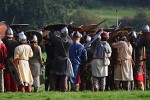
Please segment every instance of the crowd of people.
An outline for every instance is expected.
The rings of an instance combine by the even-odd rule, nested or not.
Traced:
[[[13,30],[9,26],[6,32],[6,37],[3,39],[0,38],[0,92],[18,92],[16,91],[25,92],[31,92],[34,86],[34,92],[39,92],[40,86],[40,81],[41,69],[43,66],[44,62],[42,59],[42,51],[46,52],[45,73],[45,91],[60,91],[64,92],[71,91],[83,91],[88,90],[95,91],[118,90],[127,90],[127,91],[136,89],[137,90],[144,90],[149,88],[148,83],[149,78],[150,80],[150,58],[149,54],[150,46],[149,44],[150,40],[150,30],[148,25],[144,25],[141,32],[137,33],[133,31],[124,36],[122,35],[114,39],[112,43],[108,42],[109,38],[109,33],[101,29],[95,34],[99,34],[94,42],[92,42],[93,37],[88,36],[76,31],[70,34],[67,27],[62,28],[60,31],[60,36],[56,35],[55,31],[52,30],[42,38],[47,41],[44,45],[44,50],[42,50],[38,42],[38,38],[35,34],[28,44],[27,40],[27,36],[22,32],[18,33],[18,39],[15,39]],[[68,58],[71,62],[74,76],[71,77],[66,75],[66,68],[71,65],[68,62]],[[11,60],[13,62],[17,71],[17,75],[13,74],[11,69],[12,65],[8,64]],[[90,42],[91,44],[86,47],[84,46]],[[19,81],[15,79],[19,76]],[[101,32],[101,34],[98,33]]]

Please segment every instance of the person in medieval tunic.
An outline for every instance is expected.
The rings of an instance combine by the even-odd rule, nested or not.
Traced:
[[[69,49],[72,43],[72,39],[70,38],[68,34],[68,30],[67,27],[65,27],[61,29],[61,35],[62,36],[58,37],[57,36],[53,34],[49,34],[50,40],[51,43],[55,45],[54,60],[53,64],[54,63],[50,71],[50,78],[51,76],[50,84],[51,90],[66,92],[68,91],[67,76],[65,74],[65,70],[68,65],[67,62],[68,55]]]
[[[7,56],[7,49],[5,45],[2,41],[1,38],[1,33],[0,36],[0,93],[3,92],[4,92],[4,79],[3,74],[5,66],[4,65],[4,61]]]
[[[138,38],[137,47],[137,54],[136,58],[137,58],[136,64],[138,65],[141,60],[146,59],[146,65],[145,69],[146,73],[145,73],[148,77],[149,78],[144,81],[146,81],[145,85],[146,83],[146,89],[149,89],[150,87],[149,88],[150,73],[150,29],[148,25],[144,25],[142,28],[142,33],[139,39]],[[141,67],[137,68],[137,71],[141,70],[140,69],[140,68]],[[144,49],[145,46],[145,51]]]
[[[93,58],[93,53],[91,51],[91,45],[90,45],[86,48],[87,52],[87,59],[88,57],[87,64],[86,63],[87,67],[81,66],[80,69],[81,74],[80,72],[81,79],[81,83],[79,89],[81,91],[89,90],[93,91],[93,85],[92,74],[90,61],[91,62]],[[85,39],[85,43],[83,44],[85,47],[86,43],[87,43],[91,41],[91,37],[90,36],[86,36]]]
[[[117,90],[121,89],[119,87],[119,85],[122,80],[123,84],[123,89],[128,90],[130,90],[130,82],[133,81],[133,75],[132,60],[132,48],[131,44],[130,44],[125,36],[121,36],[120,39],[120,41],[112,44],[113,49],[114,48],[117,48],[118,55],[117,58],[117,62],[114,69],[114,74],[115,86]]]
[[[92,69],[93,83],[94,87],[94,91],[103,91],[105,90],[106,80],[106,76],[108,76],[108,65],[110,64],[109,57],[110,57],[112,52],[111,49],[111,48],[108,42],[107,41],[109,38],[109,33],[105,32],[104,31],[92,45],[91,48],[93,55],[93,60],[91,61]]]
[[[31,71],[33,78],[33,80],[34,92],[38,92],[40,87],[40,82],[41,68],[42,64],[43,66],[42,57],[42,53],[41,48],[38,44],[37,36],[35,35],[34,34],[33,38],[30,43],[31,43],[31,47],[33,52],[33,58],[32,56],[29,60],[29,63]]]
[[[144,72],[145,74],[144,70],[145,72],[144,65],[143,61],[141,61],[141,63],[140,61],[138,65],[135,66],[138,67],[138,70],[136,70],[135,77],[135,84],[136,82],[135,86],[136,84],[136,89],[139,90],[145,91],[144,90],[144,80],[145,82],[144,75],[145,77]]]
[[[21,92],[31,92],[31,86],[33,83],[33,79],[29,65],[29,61],[28,63],[29,58],[33,56],[33,52],[31,48],[28,44],[25,43],[27,43],[27,39],[25,35],[24,36],[24,32],[20,32],[19,35],[19,39],[20,45],[15,48],[14,55],[14,62],[18,70],[19,78],[20,76],[21,85],[19,87]]]
[[[19,45],[18,41],[17,41],[13,38],[14,36],[13,37],[13,32],[11,28],[9,26],[6,32],[6,36],[3,40],[3,41],[6,46],[8,53],[8,55],[5,61],[5,66],[6,64],[5,68],[6,67],[4,71],[4,75],[5,87],[5,91],[8,92],[16,92],[18,90],[18,86],[15,80],[14,79],[14,78],[11,74],[9,68],[9,67],[13,67],[8,64],[11,59],[13,62],[14,56],[14,49]]]
[[[80,43],[80,40],[82,36],[81,33],[80,34],[77,30],[73,35],[73,43],[70,48],[69,51],[69,57],[71,61],[73,69],[74,75],[74,77],[70,77],[69,79],[71,83],[71,90],[74,91],[78,91],[80,80],[79,66],[81,65],[84,66],[86,64],[87,60],[87,52],[83,45]]]
[[[50,75],[50,71],[53,65],[54,60],[54,56],[55,50],[54,52],[55,46],[53,43],[49,42],[49,35],[48,34],[43,37],[43,38],[45,42],[44,41],[46,56],[47,54],[46,58],[47,56],[46,60],[45,69],[45,91],[49,91],[50,89],[50,82],[51,80]]]
[[[138,41],[137,33],[135,31],[131,31],[128,35],[127,37],[129,42],[130,42],[132,47],[133,47],[132,56],[132,60],[133,64],[132,62],[133,70],[133,74],[134,78],[137,73],[136,71],[139,66],[137,65],[135,65],[135,64],[137,60],[136,56],[137,50],[137,39]],[[131,81],[131,90],[134,90],[135,88],[136,83],[137,84],[135,80],[133,81]]]

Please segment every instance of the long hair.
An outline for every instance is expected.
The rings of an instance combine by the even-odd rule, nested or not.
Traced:
[[[33,51],[34,52],[38,50],[38,44],[36,43],[31,43],[31,47]]]

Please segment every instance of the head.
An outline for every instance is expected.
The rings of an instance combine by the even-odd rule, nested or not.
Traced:
[[[33,35],[33,40],[32,38],[31,43],[38,43],[38,39],[36,35]]]
[[[144,25],[142,28],[142,31],[143,33],[150,32],[149,26],[148,25]]]
[[[133,31],[128,35],[132,38],[137,38],[137,35],[135,31]]]
[[[91,37],[89,36],[87,36],[86,39],[86,43],[90,42],[91,41]]]
[[[119,39],[121,41],[128,41],[126,37],[127,36],[120,36]]]
[[[109,38],[109,33],[107,32],[103,32],[101,35],[101,40],[103,41],[107,41]]]
[[[9,27],[8,27],[6,32],[6,36],[9,38],[13,38],[13,30]]]
[[[80,32],[76,31],[73,35],[73,40],[80,41],[81,37],[82,39],[82,34]]]
[[[133,31],[129,33],[127,38],[129,38],[127,39],[131,42],[132,41],[133,42],[134,40],[134,43],[137,38],[137,33],[134,31]]]
[[[18,34],[19,36],[19,42],[23,44],[26,43],[27,43],[27,38],[24,33],[23,31]]]
[[[38,32],[42,35],[43,35],[43,32],[41,31]]]
[[[61,37],[67,37],[68,35],[68,29],[69,28],[65,27],[61,29]]]

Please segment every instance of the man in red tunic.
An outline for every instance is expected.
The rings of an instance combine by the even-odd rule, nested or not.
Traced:
[[[3,71],[5,67],[4,66],[4,60],[7,56],[7,50],[5,44],[2,42],[1,37],[1,33],[0,35],[0,92],[4,92],[4,82]]]

